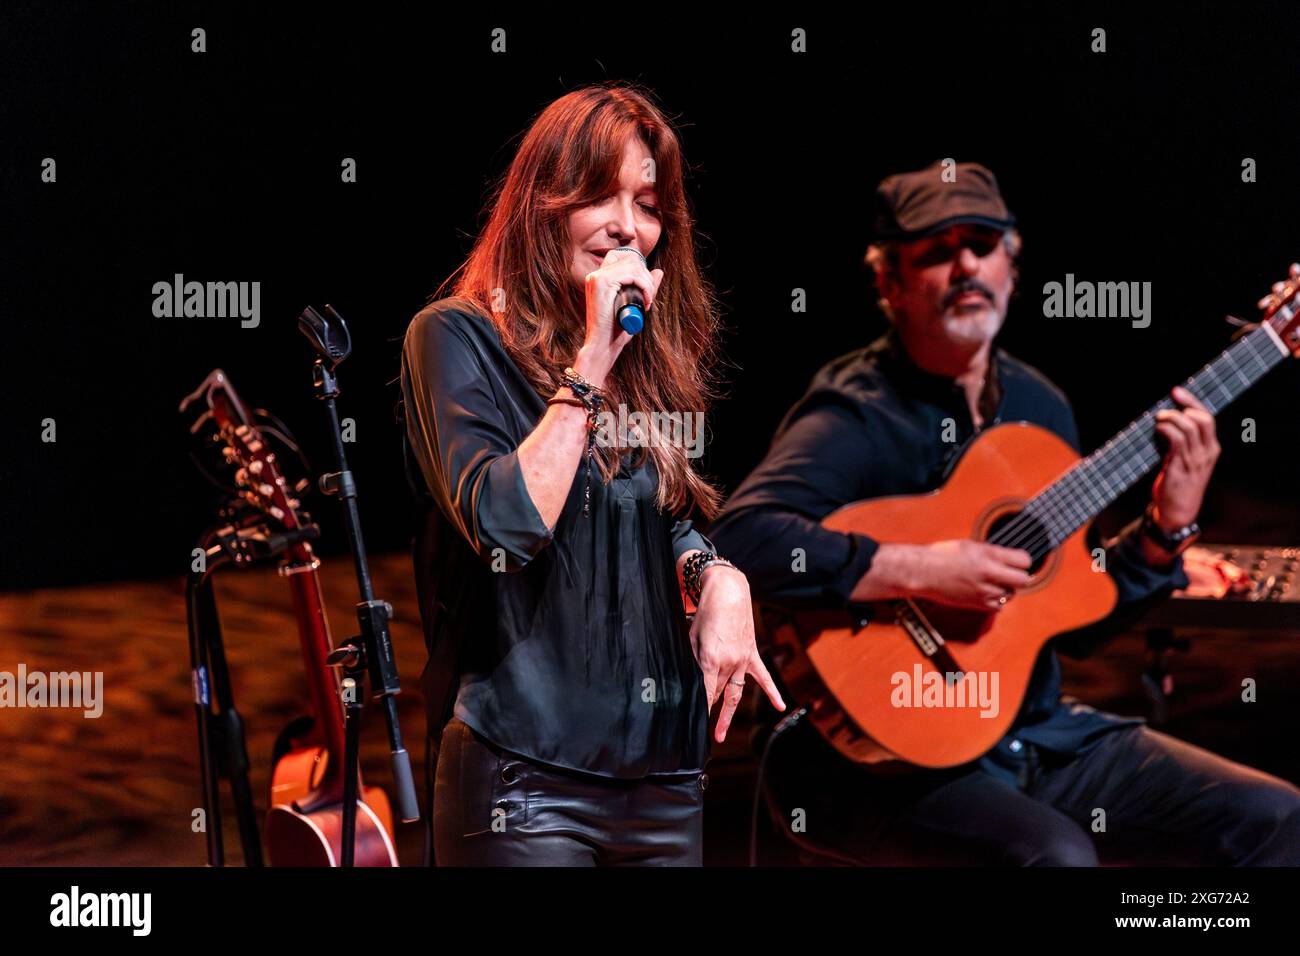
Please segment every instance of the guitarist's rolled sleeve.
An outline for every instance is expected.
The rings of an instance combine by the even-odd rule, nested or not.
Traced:
[[[1184,570],[1182,556],[1177,557],[1171,565],[1166,568],[1153,567],[1143,558],[1138,535],[1138,522],[1134,521],[1107,546],[1108,561],[1107,568],[1115,579],[1120,591],[1119,606],[1141,603],[1145,604],[1150,598],[1162,598],[1173,590],[1187,588],[1191,584]]]

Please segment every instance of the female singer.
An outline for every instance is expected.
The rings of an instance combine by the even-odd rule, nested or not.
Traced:
[[[680,432],[634,412],[691,415],[707,410],[718,322],[712,294],[697,265],[678,136],[643,92],[620,84],[575,90],[552,103],[534,120],[496,194],[469,258],[449,281],[454,293],[417,313],[406,334],[402,365],[409,475],[428,502],[425,527],[416,544],[417,581],[431,660],[422,679],[438,749],[433,816],[435,859],[442,865],[700,865],[702,857],[702,812],[709,712],[722,699],[714,739],[723,740],[750,673],[780,710],[785,707],[756,650],[748,583],[693,526],[687,514],[714,515],[720,496],[693,468]],[[629,335],[615,318],[617,297],[630,288],[644,299],[645,328]],[[610,425],[616,420],[641,422],[622,434]],[[682,592],[695,609],[688,631]]]

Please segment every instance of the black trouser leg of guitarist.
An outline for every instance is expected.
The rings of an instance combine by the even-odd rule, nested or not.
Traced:
[[[1096,748],[1067,763],[1055,764],[1049,754],[1040,754],[1041,763],[1029,793],[1092,828],[1098,809],[1105,810],[1105,829],[1091,834],[1104,861],[1178,864],[1300,866],[1300,789],[1285,781],[1142,725],[1104,735]]]
[[[800,843],[869,865],[1049,865],[1087,866],[1108,863],[1223,865],[1300,865],[1300,790],[1287,782],[1225,759],[1144,726],[1126,727],[1104,734],[1084,754],[1064,758],[1026,744],[1023,761],[1008,778],[986,761],[942,771],[922,771],[893,779],[873,776],[842,758],[809,727],[800,726],[773,745],[767,780],[774,820]]]

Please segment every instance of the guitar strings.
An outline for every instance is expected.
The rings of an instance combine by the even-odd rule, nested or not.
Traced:
[[[1035,561],[1053,550],[1050,516],[1037,514],[1044,508],[1058,509],[1074,525],[1056,536],[1062,541],[1088,518],[1088,507],[1100,501],[1088,486],[1075,489],[1070,485],[1079,485],[1087,470],[1091,470],[1120,451],[1121,465],[1128,461],[1155,429],[1152,423],[1155,410],[1174,407],[1170,398],[1165,398],[1092,455],[1075,465],[1027,504],[1026,508],[1009,524],[998,531],[989,541],[1011,547],[1019,547],[1035,535],[1046,531],[1047,548],[1039,553],[1036,546],[1028,549]],[[1226,350],[1222,355],[1184,383],[1195,395],[1206,384],[1204,401],[1217,402],[1213,392],[1222,391],[1225,399],[1215,410],[1223,408],[1236,397],[1218,376],[1214,367],[1222,360],[1235,357],[1236,348]],[[1150,470],[1159,458],[1158,453],[1153,462],[1144,462],[1130,475],[1123,476],[1125,483],[1117,491],[1103,478],[1102,482],[1112,499]],[[1244,367],[1261,375],[1273,367],[1260,356],[1242,348],[1242,353],[1250,364]],[[1242,375],[1243,365],[1233,369],[1248,387],[1254,383]],[[1203,384],[1196,381],[1201,377],[1208,379]],[[1262,342],[1269,345],[1266,332]]]
[[[1026,548],[1035,563],[1060,544],[1094,513],[1145,475],[1160,458],[1153,446],[1148,450],[1156,456],[1153,462],[1143,462],[1130,474],[1121,476],[1121,485],[1116,489],[1103,477],[1104,496],[1100,498],[1086,482],[1087,473],[1118,454],[1120,461],[1114,467],[1130,470],[1132,457],[1154,433],[1154,413],[1174,406],[1172,400],[1165,397],[1090,456],[1077,463],[1027,503],[1025,508],[1007,525],[990,537],[989,542],[1007,547],[1022,547],[1036,537],[1045,538],[1045,549],[1037,542]],[[1273,346],[1271,339],[1261,328],[1225,351],[1184,382],[1184,386],[1216,414],[1273,367],[1260,352],[1259,346],[1268,346],[1279,362],[1283,356]],[[1217,367],[1221,363],[1245,383],[1241,391],[1234,393],[1220,376]],[[1062,534],[1053,528],[1051,510],[1072,524]],[[1249,380],[1243,372],[1251,372],[1255,377]],[[1216,392],[1223,392],[1223,401],[1219,402]],[[1242,358],[1241,364],[1235,362],[1239,351]],[[1056,544],[1051,543],[1054,536],[1060,539]],[[1038,515],[1045,508],[1050,514]]]
[[[991,543],[1009,547],[1024,547],[1036,561],[1064,542],[1080,525],[1147,473],[1159,462],[1160,456],[1152,444],[1142,448],[1154,435],[1154,412],[1173,407],[1173,403],[1165,398],[1131,425],[1113,441],[1073,467],[1037,496],[1006,526],[989,539]],[[1120,474],[1120,484],[1114,485],[1105,477],[1100,478],[1101,494],[1092,473],[1107,466]],[[1216,391],[1223,387],[1216,383]]]

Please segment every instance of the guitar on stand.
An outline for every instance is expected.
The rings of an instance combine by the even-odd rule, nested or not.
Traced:
[[[340,678],[330,656],[335,654],[317,572],[320,563],[308,541],[319,535],[289,490],[276,456],[221,369],[216,369],[181,405],[182,412],[200,397],[207,406],[190,430],[195,433],[207,422],[213,423],[226,461],[234,466],[238,497],[222,514],[238,520],[205,536],[206,568],[190,576],[190,638],[210,864],[223,865],[216,779],[223,764],[211,747],[214,727],[225,748],[224,768],[231,778],[246,864],[260,867],[262,860],[249,792],[242,721],[234,707],[211,587],[211,573],[224,564],[243,566],[280,556],[278,571],[289,583],[308,685],[312,717],[292,722],[277,742],[265,836],[272,866],[339,866],[346,858],[343,805],[348,791],[355,793],[355,864],[366,866],[398,866],[392,835],[392,814],[383,789],[363,786],[357,770],[349,787]],[[213,713],[213,690],[219,710]]]
[[[1083,460],[1058,435],[1030,423],[1005,423],[978,433],[943,486],[929,494],[882,497],[844,506],[822,520],[827,529],[865,534],[879,541],[921,544],[962,537],[1029,551],[1031,582],[1001,611],[989,614],[911,598],[787,616],[760,608],[774,648],[774,661],[792,695],[808,703],[807,716],[825,739],[848,759],[887,772],[907,764],[936,768],[954,766],[980,757],[1004,735],[1019,712],[1038,653],[1054,636],[1104,619],[1116,605],[1117,588],[1108,574],[1096,569],[1085,538],[1090,521],[1161,461],[1154,430],[1156,411],[1174,407],[1168,396]],[[1183,385],[1216,414],[1286,358],[1300,354],[1300,310],[1295,303],[1300,277],[1293,277],[1274,294],[1262,319]],[[984,674],[999,677],[999,705],[993,715],[977,706],[896,707],[899,673],[956,700],[978,701],[977,679]]]

